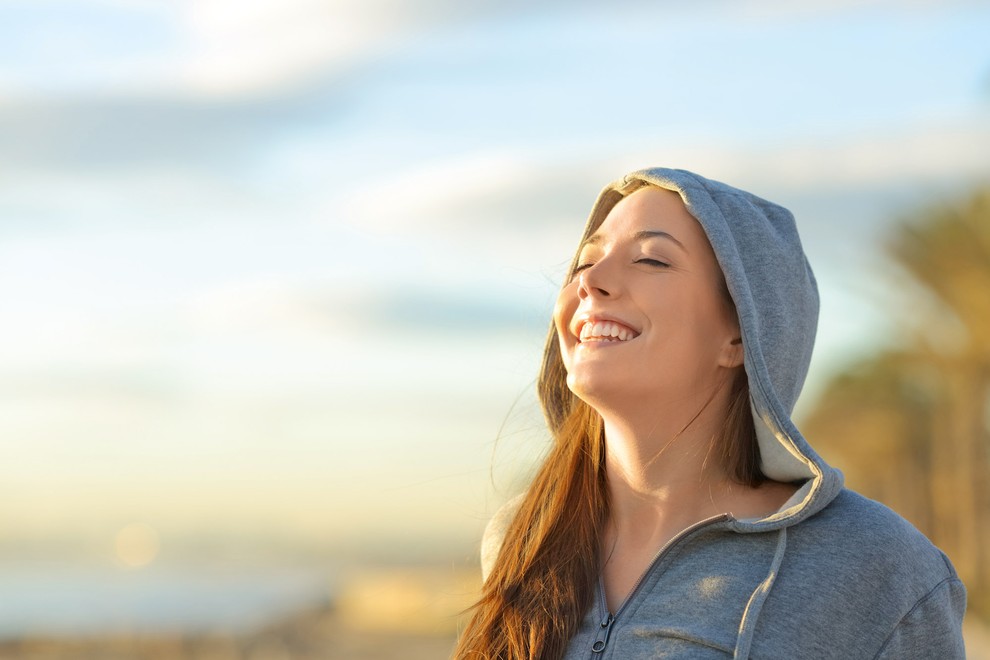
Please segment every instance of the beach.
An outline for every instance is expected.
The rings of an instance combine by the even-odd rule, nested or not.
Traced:
[[[113,630],[114,623],[107,620],[104,632],[90,622],[88,632],[66,630],[56,633],[22,634],[9,630],[0,644],[0,659],[51,660],[312,660],[318,659],[423,660],[450,657],[463,612],[475,597],[480,579],[476,570],[438,567],[361,568],[342,580],[340,586],[317,602],[291,609],[281,602],[280,612],[266,621],[252,625],[241,624],[224,630],[186,624],[183,629],[170,629],[176,620],[165,616],[158,627],[150,625],[146,617],[140,630]],[[43,621],[34,629],[45,630]]]

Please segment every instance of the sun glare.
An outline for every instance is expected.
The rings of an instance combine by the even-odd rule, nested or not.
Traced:
[[[152,563],[158,555],[159,549],[159,536],[155,529],[145,523],[132,523],[122,528],[116,533],[114,546],[116,557],[122,566],[129,568],[142,568]]]

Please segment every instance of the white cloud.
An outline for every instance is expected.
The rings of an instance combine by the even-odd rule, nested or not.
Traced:
[[[420,163],[391,175],[376,175],[364,185],[349,192],[342,201],[333,201],[327,211],[364,230],[383,233],[441,224],[446,209],[465,201],[484,197],[523,185],[528,177],[536,174],[534,162],[523,153],[496,149],[455,156],[445,160],[436,160]]]
[[[0,5],[0,36],[6,36],[11,57],[0,72],[0,88],[15,98],[18,94],[85,89],[141,91],[148,93],[189,93],[209,95],[253,94],[315,74],[340,72],[358,58],[394,43],[400,33],[410,26],[409,16],[393,9],[391,0],[356,2],[341,0],[89,0],[78,2],[53,0],[46,2],[10,2]]]
[[[739,16],[756,20],[796,18],[811,18],[824,15],[851,14],[880,10],[897,12],[933,10],[942,12],[952,7],[979,7],[981,2],[977,0],[809,0],[797,3],[786,0],[747,0],[743,2],[730,2],[722,3],[722,8]]]
[[[249,336],[268,343],[288,345],[306,340],[319,344],[329,341],[333,336],[333,318],[327,310],[320,307],[318,299],[297,286],[274,276],[259,276],[225,283],[193,292],[181,307],[180,316],[183,325],[191,335],[200,338],[219,339]]]
[[[616,177],[630,169],[655,165],[689,169],[740,186],[783,191],[845,188],[868,189],[912,182],[950,183],[988,176],[990,165],[985,155],[990,145],[990,122],[979,116],[949,118],[937,121],[904,123],[898,126],[879,127],[869,132],[856,131],[832,136],[817,134],[802,140],[790,140],[777,144],[715,142],[709,139],[658,139],[644,148],[642,142],[618,144],[598,156],[599,160],[614,163]]]
[[[936,184],[958,182],[990,174],[986,153],[990,145],[990,124],[978,117],[934,123],[905,125],[876,131],[771,144],[719,141],[708,138],[611,136],[608,141],[585,139],[579,148],[549,144],[528,150],[489,149],[416,164],[388,175],[377,171],[343,198],[328,200],[325,213],[371,233],[411,232],[452,227],[453,214],[474,208],[473,216],[461,215],[458,220],[486,217],[486,209],[494,204],[509,205],[516,196],[531,204],[535,191],[545,190],[555,211],[543,207],[523,218],[506,216],[499,226],[513,233],[562,222],[574,224],[574,207],[561,196],[572,194],[590,202],[601,186],[633,169],[655,166],[685,168],[743,187],[780,192],[844,189],[864,190],[927,181]],[[517,214],[526,210],[519,200]]]
[[[394,27],[368,4],[315,0],[199,0],[184,3],[181,15],[189,36],[189,47],[182,57],[181,79],[198,92],[218,94],[252,91],[284,83],[318,71],[340,70],[353,59],[379,46],[384,39],[393,33]]]

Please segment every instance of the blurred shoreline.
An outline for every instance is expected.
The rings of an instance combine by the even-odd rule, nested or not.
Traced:
[[[168,627],[167,616],[156,630],[149,627],[71,633],[44,632],[17,634],[8,629],[0,644],[0,659],[53,660],[175,659],[222,660],[305,660],[322,658],[423,660],[450,657],[462,612],[473,602],[480,579],[476,569],[427,566],[423,567],[381,567],[357,569],[342,579],[338,589],[324,591],[323,601],[290,608],[284,606],[259,624],[209,628],[201,623],[192,627]]]
[[[354,628],[330,605],[298,613],[248,634],[238,635],[208,634],[179,634],[111,635],[73,638],[51,637],[34,637],[0,642],[0,658],[32,660],[129,660],[146,659],[164,660],[181,659],[214,660],[312,660],[328,658],[380,660],[433,660],[450,656],[455,640],[455,633],[437,634],[369,631]]]

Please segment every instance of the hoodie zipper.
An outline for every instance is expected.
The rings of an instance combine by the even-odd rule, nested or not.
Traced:
[[[601,621],[591,648],[593,658],[602,653],[606,648],[615,622],[625,609],[627,605],[634,597],[645,579],[651,572],[660,559],[675,545],[693,533],[703,528],[716,523],[729,520],[733,517],[726,513],[700,521],[686,528],[669,540],[654,556],[646,570],[642,573],[625,599],[613,615],[608,609],[602,576],[598,580]]]

